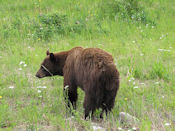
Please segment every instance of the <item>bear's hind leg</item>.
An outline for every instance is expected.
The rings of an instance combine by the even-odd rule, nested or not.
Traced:
[[[94,102],[93,98],[90,93],[86,93],[85,95],[84,102],[84,113],[85,113],[84,117],[85,119],[89,116],[90,112],[92,117],[93,115],[94,110],[95,112],[95,100]]]
[[[102,110],[101,115],[100,113],[100,118],[103,118],[103,113],[105,110],[107,116],[108,114],[112,109],[114,105],[115,101],[115,99],[117,92],[119,88],[119,80],[118,78],[114,78],[116,79],[112,79],[109,83],[108,81],[109,84],[106,84],[105,90],[104,93],[103,101],[101,106]]]
[[[114,105],[115,101],[116,93],[118,91],[114,90],[111,90],[113,91],[105,91],[105,95],[104,96],[102,106],[101,104],[102,111],[100,115],[100,118],[103,118],[103,112],[105,111],[106,116],[108,116],[108,115],[111,111]]]

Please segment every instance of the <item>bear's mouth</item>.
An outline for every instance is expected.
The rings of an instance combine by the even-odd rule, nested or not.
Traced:
[[[38,78],[42,78],[42,76],[37,73],[36,74],[35,76]]]
[[[39,72],[37,72],[35,76],[38,78],[42,78],[46,76],[47,75],[42,74]]]

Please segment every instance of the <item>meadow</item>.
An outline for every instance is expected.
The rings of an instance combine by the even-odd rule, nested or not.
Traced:
[[[45,58],[47,48],[52,52],[57,52],[70,49],[76,46],[89,47],[98,47],[112,54],[114,58],[116,66],[120,73],[120,88],[116,98],[115,105],[109,117],[103,120],[99,120],[100,109],[95,112],[96,122],[107,130],[132,130],[135,126],[137,130],[146,131],[152,130],[161,131],[171,131],[175,130],[175,23],[175,0],[58,0],[12,0],[0,0],[0,130],[16,130],[14,131],[25,130],[31,131],[40,130],[47,130],[93,130],[91,124],[93,120],[83,120],[83,105],[84,93],[80,88],[78,91],[79,96],[74,118],[70,119],[71,115],[66,109],[65,102],[63,96],[63,78],[58,76],[40,79],[36,79],[35,75],[40,66],[41,62]],[[120,112],[126,112],[139,119],[139,125],[129,125],[126,123],[120,123],[118,118]]]

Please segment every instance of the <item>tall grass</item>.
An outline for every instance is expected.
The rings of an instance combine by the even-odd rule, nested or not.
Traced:
[[[63,78],[60,77],[46,78],[39,80],[35,78],[35,74],[45,56],[45,53],[48,48],[51,52],[56,52],[70,49],[75,46],[90,47],[97,47],[109,52],[113,55],[116,65],[120,73],[121,80],[120,89],[116,98],[115,106],[110,117],[102,121],[95,121],[107,129],[117,130],[119,126],[125,129],[132,129],[134,125],[127,126],[127,123],[119,123],[118,118],[120,112],[126,112],[136,117],[140,120],[138,127],[141,130],[175,130],[175,111],[174,113],[175,105],[174,85],[175,63],[174,61],[175,53],[174,37],[175,33],[175,17],[174,12],[175,6],[175,2],[171,0],[97,0],[94,1],[90,0],[73,0],[60,1],[52,0],[48,1],[44,0],[18,0],[14,1],[8,0],[0,0],[0,73],[0,130],[6,130],[79,130],[86,129],[92,131],[91,120],[86,121],[82,120],[83,116],[83,102],[84,94],[82,90],[78,90],[79,97],[77,105],[77,111],[75,111],[75,116],[72,120],[68,119],[71,115],[66,109],[63,96]],[[100,111],[96,110],[95,117],[98,118]],[[36,88],[39,86],[46,86],[46,89]],[[167,127],[167,123],[172,124]],[[23,60],[24,64],[20,64]],[[8,88],[11,86],[15,88]]]

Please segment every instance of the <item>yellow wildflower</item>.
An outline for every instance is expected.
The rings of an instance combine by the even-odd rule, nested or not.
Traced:
[[[123,99],[127,101],[128,99],[129,98],[125,98]]]
[[[0,100],[2,97],[3,96],[0,96]]]

